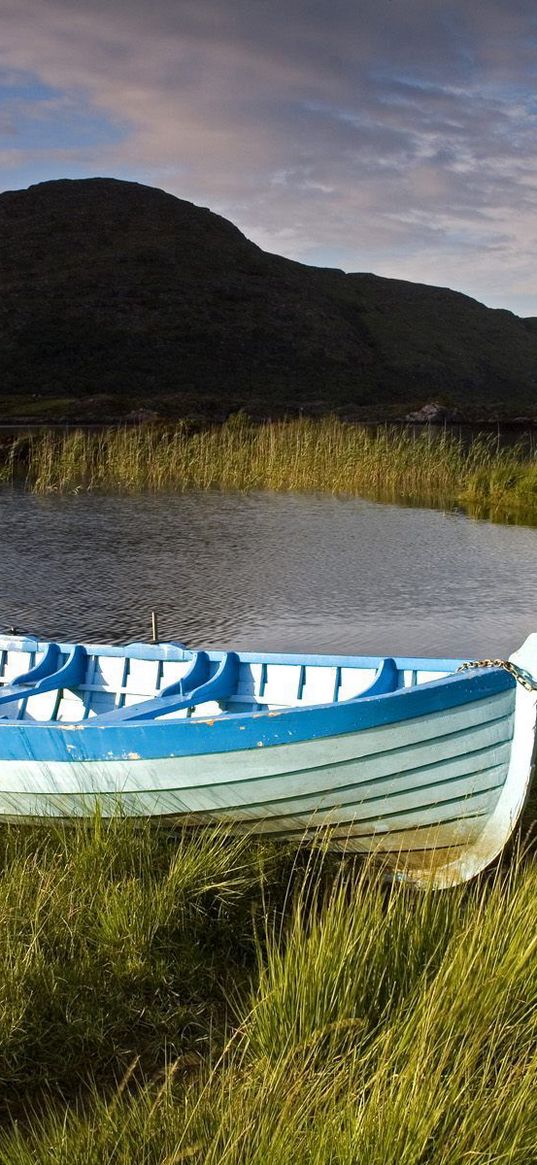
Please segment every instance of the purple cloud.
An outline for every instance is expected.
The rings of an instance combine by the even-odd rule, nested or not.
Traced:
[[[14,75],[35,78],[69,102],[83,103],[96,122],[93,141],[47,144],[46,131],[36,155],[36,177],[78,173],[85,162],[87,170],[148,181],[225,214],[262,246],[299,259],[457,287],[491,304],[536,314],[537,194],[535,67],[537,40],[537,12],[533,0],[488,0],[485,6],[457,0],[445,5],[428,0],[289,0],[284,11],[266,0],[121,0],[84,0],[0,0],[2,19],[0,65]],[[0,155],[6,188],[22,155],[27,166],[33,153],[27,130],[17,140],[16,125],[25,122],[21,107],[7,105],[5,125],[13,130]]]

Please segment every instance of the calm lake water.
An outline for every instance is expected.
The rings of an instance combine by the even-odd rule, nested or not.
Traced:
[[[476,657],[510,653],[537,624],[537,530],[468,519],[459,514],[327,497],[260,493],[248,495],[192,492],[184,495],[120,497],[83,495],[39,498],[19,491],[0,491],[0,628],[15,626],[48,637],[112,641],[150,638],[150,609],[159,611],[161,637],[223,648],[386,654],[432,654]]]

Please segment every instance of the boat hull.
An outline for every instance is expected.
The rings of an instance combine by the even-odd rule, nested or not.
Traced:
[[[529,783],[535,739],[535,693],[527,691],[505,672],[497,668],[461,674],[389,694],[329,705],[204,718],[111,724],[89,719],[80,723],[13,722],[0,725],[0,815],[3,819],[76,818],[100,811],[105,817],[117,814],[190,822],[226,822],[236,830],[299,840],[322,834],[334,848],[374,855],[395,875],[404,874],[417,883],[444,887],[472,878],[501,851],[520,813]],[[532,636],[519,655],[520,665],[537,671],[536,636]]]
[[[507,781],[514,729],[515,694],[512,685],[494,694],[415,718],[320,738],[183,756],[139,756],[131,739],[130,756],[92,759],[17,758],[1,762],[0,814],[4,817],[75,817],[92,813],[97,806],[106,817],[120,811],[128,815],[230,822],[238,829],[299,838],[328,828],[332,846],[376,855],[394,870],[406,869],[416,881],[435,872],[437,883],[461,879],[456,869],[442,873],[478,845],[483,829],[493,815]]]

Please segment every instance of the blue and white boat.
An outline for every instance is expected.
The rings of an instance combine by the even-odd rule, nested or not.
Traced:
[[[10,633],[0,637],[0,816],[1,820],[85,816],[99,807],[104,816],[117,813],[191,822],[230,822],[236,829],[300,839],[326,828],[330,846],[377,856],[389,870],[419,883],[446,887],[472,878],[498,855],[512,832],[527,795],[534,755],[536,718],[537,635],[532,635],[512,659],[512,666],[482,666],[460,671],[461,660],[262,654],[192,650],[175,643],[110,646],[42,641]]]

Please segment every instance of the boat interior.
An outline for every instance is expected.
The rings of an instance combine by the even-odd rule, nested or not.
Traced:
[[[0,721],[75,722],[98,718],[102,725],[160,718],[203,718],[319,705],[377,696],[441,678],[455,671],[460,660],[403,659],[368,657],[308,655],[299,656],[191,650],[176,643],[143,644],[135,643],[122,646],[84,645],[42,641],[24,636],[0,636]]]

